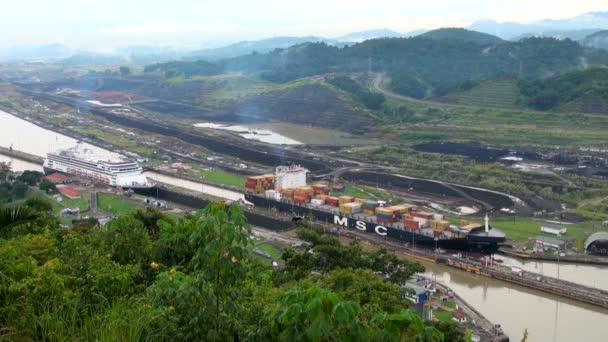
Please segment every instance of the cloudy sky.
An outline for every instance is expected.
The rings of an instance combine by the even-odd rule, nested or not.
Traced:
[[[38,0],[5,0],[0,11],[0,44],[7,46],[33,44],[62,43],[75,48],[102,50],[130,44],[147,44],[189,47],[213,46],[240,40],[257,39],[281,35],[312,35],[332,37],[355,31],[377,28],[388,28],[402,32],[423,28],[428,29],[440,27],[463,27],[478,19],[526,22],[544,18],[559,19],[571,17],[591,11],[608,10],[607,0],[578,0],[574,1],[550,0],[415,0],[307,0],[303,1],[281,0]]]

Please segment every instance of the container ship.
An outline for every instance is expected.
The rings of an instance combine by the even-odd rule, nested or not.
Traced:
[[[443,214],[420,211],[417,206],[408,204],[390,205],[383,201],[367,200],[345,195],[336,194],[345,188],[340,185],[329,186],[321,183],[309,186],[306,181],[307,169],[297,165],[276,167],[276,173],[249,177],[245,184],[246,190],[245,199],[257,206],[290,213],[297,217],[311,217],[318,221],[344,229],[351,229],[399,240],[413,246],[425,246],[447,250],[469,251],[490,254],[495,253],[506,238],[505,233],[490,226],[487,214],[484,224],[462,220],[457,226],[446,221]]]
[[[121,160],[103,160],[95,156],[92,150],[88,149],[86,145],[80,141],[72,148],[66,149],[55,152],[48,153],[43,165],[45,173],[52,172],[58,172],[89,179],[97,183],[106,184],[112,186],[128,188],[149,188],[155,185],[144,176],[142,167],[135,161]]]

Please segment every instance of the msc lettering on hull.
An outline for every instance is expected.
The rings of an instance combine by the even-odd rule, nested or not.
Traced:
[[[334,215],[334,224],[336,225],[343,226],[348,228],[350,227],[349,223],[349,219],[346,217],[341,217],[337,215]],[[355,220],[353,227],[356,229],[363,231],[368,231],[368,226],[367,222]],[[387,228],[380,225],[378,225],[373,228],[373,231],[380,236],[387,236]]]

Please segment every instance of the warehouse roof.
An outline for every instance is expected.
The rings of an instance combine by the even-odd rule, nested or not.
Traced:
[[[66,183],[70,182],[74,179],[73,178],[67,175],[59,173],[52,173],[52,174],[44,176],[43,179],[51,182],[55,184]]]
[[[585,242],[584,247],[586,249],[588,249],[589,245],[593,244],[592,243],[597,241],[608,240],[608,232],[602,232],[596,232],[589,236]]]

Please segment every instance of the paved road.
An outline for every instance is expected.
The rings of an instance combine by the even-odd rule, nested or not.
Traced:
[[[97,191],[93,190],[95,191],[91,191],[90,196],[90,210],[93,214],[94,213],[97,211]]]

